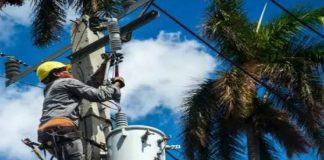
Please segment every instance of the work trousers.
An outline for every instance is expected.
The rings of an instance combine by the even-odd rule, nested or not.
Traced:
[[[55,157],[59,160],[83,160],[83,148],[82,144],[81,139],[77,139],[69,142],[60,143],[62,144],[57,144],[57,147],[54,147],[52,151],[54,156]],[[57,150],[54,150],[55,149]]]
[[[84,160],[83,149],[82,142],[80,138],[76,138],[72,139],[59,136],[55,135],[50,135],[47,133],[38,133],[39,138],[38,138],[40,142],[44,145],[44,148],[50,153],[58,160]]]

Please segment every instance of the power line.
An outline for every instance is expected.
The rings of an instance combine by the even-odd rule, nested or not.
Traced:
[[[26,82],[20,81],[18,81],[18,83],[30,86],[32,87],[44,89],[45,88],[37,85],[35,85],[31,84]],[[5,80],[9,79],[4,76],[0,75],[0,78],[7,79]]]
[[[287,9],[284,7],[279,3],[275,0],[272,0],[270,1],[274,4],[289,15],[295,19],[303,25],[319,36],[324,39],[324,35],[322,34],[318,31],[312,27],[302,20],[292,13]]]
[[[180,160],[177,158],[168,151],[166,150],[165,152],[172,158],[175,160]]]
[[[8,59],[13,59],[17,62],[25,67],[29,67],[29,65],[23,61],[18,59],[14,56],[10,55],[0,52],[0,57],[4,57]]]
[[[271,87],[266,84],[255,77],[250,73],[237,64],[233,61],[227,57],[221,52],[219,51],[206,41],[190,29],[185,25],[170,14],[166,11],[153,2],[152,4],[153,6],[163,13],[172,20],[188,32],[192,34],[192,35],[203,43],[220,56],[222,57],[232,65],[239,69],[240,70],[251,78],[256,82],[264,87],[268,90],[282,99],[282,100],[286,101],[286,98],[282,97],[278,92]]]

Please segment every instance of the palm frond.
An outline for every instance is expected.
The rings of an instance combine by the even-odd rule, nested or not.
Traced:
[[[307,36],[303,36],[302,38],[298,39],[296,45],[291,45],[290,49],[291,48],[293,48],[291,53],[295,53],[294,56],[295,59],[300,59],[306,62],[308,66],[312,67],[313,72],[314,71],[318,70],[324,66],[324,40]]]
[[[184,129],[182,134],[184,141],[185,151],[186,155],[189,160],[196,159],[195,157],[202,157],[203,153],[198,151],[207,150],[208,136],[210,128],[209,123],[210,125],[211,118],[213,114],[217,108],[215,103],[213,103],[214,97],[214,92],[212,91],[213,81],[207,80],[202,84],[198,86],[198,88],[191,91],[185,101],[183,106],[184,108],[184,114],[182,117],[184,124]]]
[[[98,15],[102,17],[105,16],[114,16],[114,17],[121,13],[124,9],[122,6],[123,2],[122,0],[100,0],[98,4]]]
[[[248,77],[237,69],[233,69],[227,73],[223,73],[222,77],[215,81],[213,89],[216,94],[217,94],[215,98],[215,103],[219,105],[224,111],[226,117],[233,116],[233,117],[242,118],[250,116],[251,112],[251,108],[253,97],[254,99],[256,89],[256,85],[253,80]]]
[[[75,2],[74,6],[77,12],[79,12],[81,15],[98,16],[102,17],[107,16],[115,16],[123,10],[122,5],[122,0],[81,0]]]
[[[210,159],[221,159],[223,160],[234,159],[238,160],[243,159],[245,151],[245,146],[242,141],[243,139],[242,130],[244,125],[243,120],[244,119],[239,119],[231,118],[227,119],[220,117],[215,117],[210,137],[210,144],[209,148],[210,152]]]
[[[286,49],[282,47],[284,47],[286,43],[288,43],[290,38],[300,35],[302,33],[302,29],[304,28],[303,24],[302,24],[295,19],[289,15],[285,14],[283,14],[265,26],[264,30],[264,34],[267,35],[269,43],[273,48],[277,48]],[[316,27],[320,25],[321,25],[320,17],[323,16],[324,11],[324,7],[321,8],[313,10],[311,10],[303,8],[298,8],[291,11],[291,12],[301,20],[311,26]]]
[[[57,1],[49,0],[34,0],[34,6],[35,12],[34,16],[35,18],[32,25],[32,34],[34,42],[35,45],[41,47],[45,46],[54,41],[59,39],[60,32],[62,31],[66,16],[65,8],[67,4],[68,3],[64,0],[55,0]]]
[[[275,110],[270,105],[266,104],[260,104],[260,103],[255,106],[259,106],[257,109],[256,117],[259,124],[258,128],[262,129],[263,134],[264,133],[269,133],[272,135],[286,148],[287,154],[290,158],[293,154],[300,153],[305,153],[310,145],[300,129],[296,127],[294,123],[290,122],[289,117],[287,112]]]
[[[277,148],[275,146],[274,148],[274,143],[271,138],[270,138],[265,135],[259,138],[260,154],[260,160],[280,160],[281,158],[281,156]]]
[[[235,58],[239,57],[242,58],[253,55],[254,51],[249,48],[253,43],[248,43],[253,41],[254,34],[253,33],[250,25],[247,19],[242,10],[242,1],[238,0],[220,1],[222,0],[214,0],[210,5],[205,22],[202,27],[204,36],[205,35],[210,39],[216,41],[221,48],[222,52],[226,54],[230,57]]]
[[[281,100],[274,95],[272,95],[273,100],[278,102],[277,105],[278,106],[282,105],[283,108],[287,109],[292,116],[296,118],[299,124],[308,128],[318,128],[320,124],[316,121],[323,118],[323,104],[324,106],[323,97],[323,93],[321,81],[320,76],[314,67],[305,61],[305,59],[293,59],[288,63],[284,65],[277,65],[272,68],[270,66],[267,72],[265,69],[266,73],[271,82],[277,84],[285,86],[285,89],[288,93],[290,98],[285,101]]]

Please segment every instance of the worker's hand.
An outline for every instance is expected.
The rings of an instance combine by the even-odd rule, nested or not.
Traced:
[[[111,86],[111,82],[108,80],[103,80],[101,85],[104,86]]]
[[[123,88],[125,86],[124,79],[123,77],[116,77],[111,79],[113,85],[117,86],[115,87]]]
[[[113,87],[115,91],[112,97],[112,98],[114,101],[119,103],[121,98],[121,96],[120,87],[117,87],[115,83],[112,87]],[[119,83],[118,81],[117,83]]]

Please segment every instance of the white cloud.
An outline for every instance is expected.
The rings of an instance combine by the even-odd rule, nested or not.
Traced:
[[[1,27],[0,34],[0,44],[2,44],[2,43],[6,46],[10,45],[11,44],[13,43],[10,40],[16,33],[15,29],[14,31],[15,25],[15,24],[12,20],[2,17],[0,17],[0,29]]]
[[[216,64],[212,56],[206,53],[201,45],[195,41],[191,40],[181,40],[180,33],[167,33],[161,32],[156,39],[150,39],[141,41],[134,40],[124,46],[125,57],[121,67],[121,75],[125,77],[126,82],[126,86],[123,90],[122,100],[126,113],[132,118],[137,118],[144,116],[152,111],[158,106],[164,106],[176,111],[181,102],[185,92],[189,87],[208,77],[208,74],[214,70]],[[0,97],[0,138],[0,155],[4,154],[9,159],[18,159],[31,160],[36,158],[29,148],[25,146],[20,140],[27,137],[36,140],[36,132],[41,112],[43,98],[42,89],[36,88],[20,88],[13,86],[6,88],[2,85],[0,85],[0,92],[3,94]],[[0,84],[5,83],[0,80]]]
[[[216,65],[215,59],[206,52],[201,44],[193,40],[181,40],[181,36],[180,32],[176,33],[170,33],[160,32],[157,38],[142,41],[134,40],[124,45],[125,56],[124,61],[121,65],[121,75],[125,77],[126,83],[126,87],[123,89],[122,102],[125,112],[132,118],[138,118],[151,112],[158,106],[164,106],[176,111],[181,104],[185,93],[189,87],[202,81],[215,69]]]
[[[0,29],[1,27],[0,34],[0,44],[5,45],[3,46],[8,46],[12,44],[12,38],[17,35],[20,31],[19,32],[18,26],[30,26],[31,22],[31,16],[32,10],[31,3],[30,1],[26,1],[26,2],[23,6],[19,7],[15,6],[7,6],[0,11]]]
[[[29,148],[22,143],[21,140],[27,137],[31,138],[32,140],[36,140],[36,136],[37,128],[39,122],[39,118],[41,114],[41,110],[43,98],[41,89],[33,88],[24,88],[22,89],[14,86],[6,88],[2,85],[0,87],[0,92],[3,94],[0,97],[0,102],[1,106],[0,113],[0,126],[1,130],[0,135],[1,138],[0,143],[0,154],[4,152],[8,159],[19,159],[30,160],[35,159],[35,157]],[[5,83],[0,81],[1,85]]]
[[[3,10],[3,16],[7,17],[11,20],[15,22],[17,24],[21,25],[28,26],[31,24],[32,12],[32,8],[31,1],[25,1],[25,3],[21,6],[6,6]]]
[[[29,30],[33,20],[33,13],[32,15],[33,9],[32,2],[30,1],[25,1],[25,3],[21,6],[7,6],[1,11],[0,12],[0,28],[6,28],[1,30],[0,31],[0,43],[6,46],[8,46],[11,44],[9,40],[13,38],[14,36],[18,35],[19,31],[18,26],[30,27],[29,28]],[[65,26],[69,31],[71,27],[66,27],[71,24],[70,20],[74,20],[79,16],[72,8],[68,8],[66,14],[67,16]]]
[[[3,17],[6,17],[13,21],[15,24],[19,25],[30,26],[32,22],[33,15],[32,14],[33,10],[33,6],[31,1],[27,1],[21,6],[6,6],[3,10],[3,11],[0,15],[3,15]],[[74,9],[70,8],[67,8],[66,17],[67,22],[69,22],[69,20],[75,20],[78,16],[79,18],[79,14],[75,13]]]

